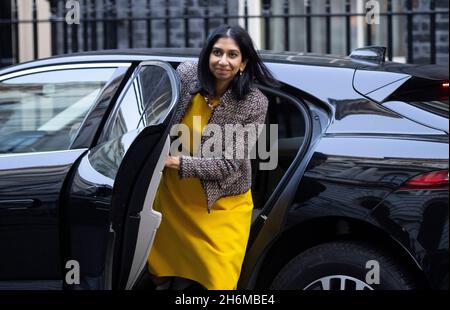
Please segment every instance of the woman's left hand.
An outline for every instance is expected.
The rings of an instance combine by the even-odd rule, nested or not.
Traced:
[[[179,170],[180,168],[180,160],[179,156],[171,156],[169,155],[166,159],[165,163],[165,167],[171,168]]]

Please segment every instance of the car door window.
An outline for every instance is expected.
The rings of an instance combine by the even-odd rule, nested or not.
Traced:
[[[114,180],[119,167],[125,154],[139,132],[143,127],[154,126],[163,123],[178,98],[178,91],[175,89],[178,82],[173,80],[175,75],[171,66],[164,63],[150,61],[137,68],[132,78],[129,82],[120,96],[117,103],[106,124],[101,137],[99,144],[90,151],[88,156],[90,165],[98,172],[102,175]]]
[[[19,153],[64,150],[68,150],[77,131],[100,91],[113,74],[116,68],[76,68],[78,69],[55,70],[29,74],[11,78],[0,81],[0,153]]]
[[[160,67],[150,68],[152,67],[143,67],[138,79],[141,90],[141,95],[144,106],[144,113],[141,119],[141,125],[144,126],[154,125],[160,123],[167,114],[172,100],[172,88],[167,71]]]
[[[128,132],[136,129],[161,123],[169,112],[171,103],[173,99],[172,87],[167,69],[159,66],[151,65],[153,66],[144,66],[140,68],[136,76],[126,91],[121,101],[117,110],[113,115],[112,122],[112,127],[109,132],[108,141],[121,136]]]

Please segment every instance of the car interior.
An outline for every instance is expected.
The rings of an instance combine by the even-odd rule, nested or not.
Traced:
[[[268,131],[275,129],[270,127],[270,123],[278,125],[278,150],[274,149],[271,152],[278,151],[278,158],[275,169],[268,170],[259,168],[261,163],[270,159],[263,160],[258,156],[251,160],[252,170],[252,190],[254,205],[253,220],[260,214],[268,200],[292,163],[295,157],[302,147],[305,135],[305,122],[303,114],[296,105],[296,103],[275,94],[263,91],[269,100],[269,106],[266,118],[265,124]],[[269,146],[270,133],[267,131],[265,147]]]

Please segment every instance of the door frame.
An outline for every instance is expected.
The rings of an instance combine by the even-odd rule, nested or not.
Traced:
[[[161,221],[161,213],[153,210],[151,206],[153,203],[164,166],[166,156],[169,154],[170,144],[170,128],[174,114],[180,95],[180,82],[177,74],[171,65],[163,61],[152,60],[140,63],[120,95],[118,102],[111,114],[112,116],[105,127],[104,134],[111,128],[113,119],[119,109],[120,102],[134,82],[143,67],[148,66],[158,66],[167,70],[172,89],[173,96],[166,115],[158,124],[145,127],[140,131],[127,151],[118,170],[114,184],[111,205],[111,215],[109,236],[106,254],[105,277],[107,289],[131,289],[138,279],[141,272],[145,267],[154,237]],[[143,208],[149,204],[150,208]]]

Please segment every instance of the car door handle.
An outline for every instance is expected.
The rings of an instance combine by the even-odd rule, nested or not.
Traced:
[[[25,209],[34,208],[38,206],[39,205],[39,201],[34,199],[16,199],[14,200],[0,200],[0,209]]]

